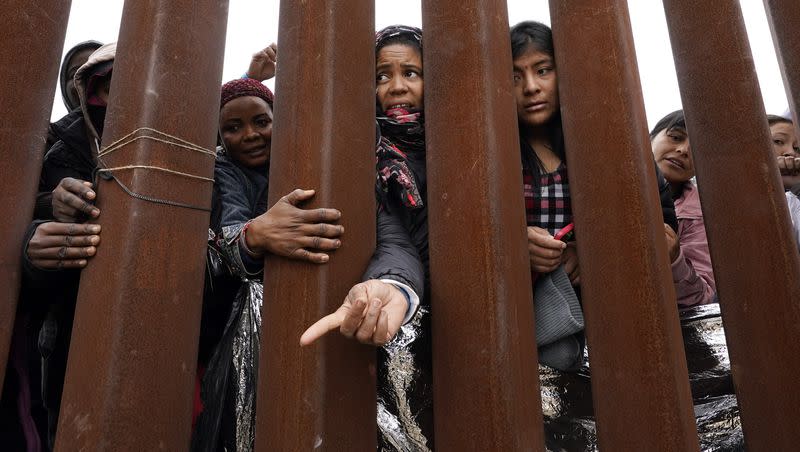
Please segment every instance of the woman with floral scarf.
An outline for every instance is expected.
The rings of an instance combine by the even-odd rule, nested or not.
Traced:
[[[362,282],[353,286],[340,309],[311,326],[302,336],[301,343],[306,346],[327,332],[338,328],[343,335],[367,344],[379,346],[378,423],[380,434],[379,450],[419,451],[429,450],[433,444],[432,401],[431,386],[430,315],[428,289],[428,239],[423,101],[422,37],[420,28],[391,25],[376,34],[376,92],[378,133],[376,147],[376,190],[378,201],[377,246]]]

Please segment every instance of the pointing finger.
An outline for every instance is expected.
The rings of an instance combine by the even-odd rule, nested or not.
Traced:
[[[344,313],[340,310],[339,310],[322,318],[309,327],[301,336],[300,341],[300,346],[305,346],[312,343],[329,332],[340,327],[345,317]]]

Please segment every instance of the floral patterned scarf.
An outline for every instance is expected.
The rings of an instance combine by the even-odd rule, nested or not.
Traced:
[[[395,188],[399,194],[401,203],[410,208],[422,208],[423,202],[418,182],[413,172],[409,167],[409,160],[421,162],[424,170],[425,147],[424,130],[424,119],[421,111],[409,111],[403,108],[397,108],[386,111],[383,115],[378,115],[377,119],[380,129],[381,136],[376,149],[377,186],[380,197],[385,200],[389,198],[390,188]]]

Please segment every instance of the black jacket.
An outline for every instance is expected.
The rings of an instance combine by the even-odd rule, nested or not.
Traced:
[[[34,214],[34,219],[52,220],[52,191],[64,177],[70,177],[91,182],[95,164],[85,126],[85,120],[80,109],[67,115],[58,122],[51,125],[51,132],[56,126],[58,138],[45,154],[39,184]]]
[[[49,124],[45,146],[43,150],[43,154],[50,150],[58,141],[63,139],[66,132],[77,119],[83,117],[82,111],[79,107],[75,109],[57,121]]]
[[[42,270],[33,266],[23,248],[23,301],[32,309],[41,309],[46,313],[38,335],[39,351],[42,357],[42,399],[49,416],[48,439],[51,445],[55,437],[55,430],[60,404],[80,276],[80,270]],[[80,115],[61,134],[61,139],[45,154],[40,180],[34,221],[29,227],[24,244],[28,243],[38,225],[44,220],[52,220],[51,192],[63,178],[68,177],[91,181],[95,166],[85,126],[84,118]]]
[[[399,201],[399,197],[390,189],[390,193],[378,207],[376,248],[363,279],[394,279],[411,287],[419,295],[421,304],[429,303],[427,294],[429,277],[429,267],[427,209],[425,157],[424,153],[415,153],[407,152],[407,163],[417,183],[417,187],[423,200],[423,205],[417,209],[408,208]]]

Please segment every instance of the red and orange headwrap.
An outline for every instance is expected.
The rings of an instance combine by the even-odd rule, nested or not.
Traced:
[[[246,78],[232,80],[224,84],[221,89],[221,97],[220,108],[233,99],[246,96],[254,96],[265,100],[272,108],[274,100],[274,96],[270,89],[258,80]]]

